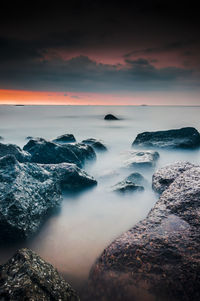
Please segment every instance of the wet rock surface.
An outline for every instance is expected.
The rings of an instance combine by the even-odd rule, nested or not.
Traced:
[[[0,159],[0,239],[10,240],[11,239],[25,239],[37,231],[48,211],[53,208],[59,205],[61,201],[61,191],[59,183],[52,178],[49,172],[36,164],[26,163],[19,163],[14,156],[9,155]]]
[[[177,148],[190,149],[195,148],[200,146],[200,134],[195,128],[191,127],[185,127],[185,128],[162,131],[150,132],[145,132],[138,134],[132,145],[132,146],[147,147],[171,148]]]
[[[68,144],[59,144],[46,140],[42,138],[35,138],[37,139],[32,139],[25,145],[23,149],[31,154],[31,162],[45,164],[55,164],[64,162],[77,164],[77,166],[82,167],[87,160],[91,160],[96,158],[96,155],[92,147],[88,145],[78,143]]]
[[[111,114],[107,114],[106,116],[105,114],[104,120],[119,120],[117,117]]]
[[[82,143],[89,145],[90,145],[97,151],[107,151],[107,148],[102,141],[94,138],[89,138],[82,141]]]
[[[130,168],[133,167],[154,167],[159,157],[159,153],[155,151],[149,150],[147,151],[131,151],[129,154],[129,158],[124,162],[125,166]]]
[[[70,143],[76,142],[76,140],[73,134],[63,134],[65,135],[58,136],[56,139],[52,140],[53,142],[61,144]]]
[[[25,151],[24,151],[18,146],[14,144],[6,144],[0,143],[0,157],[2,157],[6,155],[14,155],[19,162],[25,162],[30,161],[31,157],[31,155]]]
[[[104,251],[91,270],[89,284],[89,292],[84,300],[151,300],[196,301],[200,299],[200,228],[199,224],[200,216],[200,167],[193,167],[176,176],[174,180],[163,192],[155,205],[146,218],[131,229],[123,234],[108,246]]]
[[[62,199],[61,196],[61,189],[73,190],[86,188],[97,184],[96,180],[74,164],[63,163],[52,165],[41,165],[33,163],[19,163],[14,156],[9,155],[0,159],[0,239],[10,240],[13,239],[25,239],[37,232],[47,213],[52,209],[59,206]]]
[[[50,264],[46,262],[34,252],[29,249],[19,249],[16,253],[8,262],[0,267],[0,300],[21,301],[25,300],[38,301],[61,301],[78,301],[80,300],[77,294],[65,280],[60,276],[55,268]]]
[[[188,162],[179,162],[171,164],[170,164],[162,168],[161,168],[154,173],[152,179],[152,186],[155,191],[159,193],[161,193],[166,189],[169,187],[169,186],[180,174],[193,167],[195,167],[195,165]]]
[[[146,182],[145,178],[139,173],[137,172],[133,172],[135,173],[132,173],[124,179],[126,180],[124,181],[129,181],[139,185],[140,184],[145,184]]]
[[[62,189],[73,190],[79,190],[96,185],[97,185],[97,181],[91,176],[89,175],[83,170],[79,168],[74,164],[65,163],[61,163],[59,164],[45,164],[41,165],[44,169],[51,173],[51,175],[60,185]]]

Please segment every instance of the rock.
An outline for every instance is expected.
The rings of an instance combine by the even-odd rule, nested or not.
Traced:
[[[34,138],[31,136],[27,136],[26,139],[29,140]]]
[[[82,143],[92,146],[96,151],[107,151],[107,147],[105,146],[101,140],[98,140],[93,138],[89,138],[87,139],[82,141]]]
[[[72,144],[59,144],[49,141],[44,140],[46,139],[40,138],[36,138],[30,140],[24,147],[23,149],[31,154],[31,162],[39,163],[44,164],[55,164],[64,162],[77,164],[77,166],[82,167],[87,160],[96,159],[96,154],[91,146],[78,143]]]
[[[112,191],[117,192],[123,193],[127,193],[139,191],[143,191],[144,189],[144,187],[136,184],[131,181],[125,180],[127,181],[122,181],[113,186],[112,187]]]
[[[129,159],[125,161],[125,166],[128,167],[154,167],[159,157],[159,153],[154,151],[149,150],[147,151],[134,151],[130,152],[130,154]]]
[[[190,149],[195,148],[200,146],[200,134],[195,128],[191,127],[185,127],[185,128],[169,130],[165,131],[148,132],[144,132],[140,134],[139,133],[131,146],[148,147],[171,148],[181,148],[185,149],[192,148]]]
[[[200,166],[189,169],[178,175],[172,183],[164,191],[155,205],[146,218],[131,229],[123,234],[107,247],[95,264],[90,273],[90,280],[88,286],[89,291],[88,296],[93,300],[165,300],[183,301],[196,300],[200,299],[200,222]]]
[[[41,165],[33,163],[19,163],[14,156],[10,155],[0,158],[0,238],[7,240],[13,239],[25,239],[37,232],[47,213],[52,209],[59,206],[61,202],[61,189],[75,190],[92,186],[97,184],[96,180],[74,164],[63,163],[52,165]]]
[[[0,140],[3,140],[3,138],[4,137],[0,136]]]
[[[30,161],[31,156],[30,155],[30,154],[25,151],[22,150],[19,146],[12,144],[6,144],[0,143],[0,158],[6,155],[14,155],[19,162],[25,162]]]
[[[51,173],[36,164],[26,163],[19,163],[14,156],[9,155],[0,159],[0,239],[8,240],[13,239],[24,239],[30,236],[38,230],[43,221],[45,216],[49,210],[59,205],[62,199],[61,196],[60,184],[51,177]]]
[[[73,134],[63,134],[65,135],[58,136],[56,139],[52,140],[53,142],[61,144],[70,143],[76,142],[76,140]]]
[[[176,163],[170,164],[158,170],[153,174],[152,181],[152,186],[155,191],[159,193],[161,193],[166,189],[169,187],[169,186],[180,174],[193,167],[195,167],[195,165],[188,162],[178,162]]]
[[[36,253],[29,249],[19,249],[15,254],[8,262],[0,267],[0,300],[21,301],[29,300],[34,301],[60,301],[58,300],[67,301],[78,301],[80,300],[77,294],[66,281],[62,278],[54,267],[50,264],[46,262],[40,257]]]
[[[139,173],[135,172],[133,173],[131,173],[127,178],[126,176],[125,181],[129,181],[138,185],[143,184],[147,183],[146,182],[145,178]]]
[[[111,114],[107,114],[104,118],[104,120],[119,120],[117,117]]]
[[[97,181],[92,177],[88,175],[85,171],[79,168],[74,164],[65,163],[61,163],[59,164],[41,164],[42,167],[49,172],[51,172],[54,179],[60,183],[62,189],[73,190],[78,190],[96,185],[97,185]]]

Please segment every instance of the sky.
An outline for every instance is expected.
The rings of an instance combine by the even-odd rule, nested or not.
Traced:
[[[92,105],[200,105],[200,67],[199,10],[192,1],[185,3],[181,1],[132,1],[132,5],[126,1],[119,2],[113,1],[74,1],[67,3],[66,8],[59,2],[42,6],[42,3],[27,3],[21,7],[19,2],[1,8],[0,29],[0,104],[39,104]]]

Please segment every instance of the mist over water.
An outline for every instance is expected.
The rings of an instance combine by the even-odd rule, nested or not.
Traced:
[[[20,247],[29,247],[34,250],[46,260],[54,265],[74,287],[79,289],[87,279],[92,264],[110,242],[146,216],[156,201],[158,196],[151,190],[151,180],[154,170],[146,168],[139,171],[147,180],[144,192],[121,195],[111,192],[111,186],[122,180],[131,173],[139,170],[123,168],[123,162],[131,149],[131,145],[137,134],[144,131],[162,130],[192,126],[200,131],[200,107],[153,107],[147,106],[143,107],[113,106],[31,106],[0,106],[0,136],[4,137],[3,143],[14,143],[22,147],[27,141],[26,136],[41,137],[48,139],[52,139],[62,134],[73,133],[78,142],[88,138],[102,139],[108,148],[108,152],[98,154],[96,162],[85,165],[85,170],[98,181],[97,187],[75,194],[63,193],[63,201],[60,209],[47,219],[37,235],[25,243],[0,246],[0,264],[4,263]],[[200,163],[200,150],[158,150],[160,157],[157,163],[156,169],[169,163],[186,160],[195,163]],[[117,121],[105,121],[103,116],[110,112],[121,119]]]

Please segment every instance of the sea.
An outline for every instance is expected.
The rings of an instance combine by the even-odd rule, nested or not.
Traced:
[[[0,264],[5,263],[15,252],[18,248],[27,247],[35,251],[44,259],[55,266],[63,276],[76,290],[81,291],[87,281],[90,270],[98,257],[109,244],[122,233],[132,227],[146,216],[159,197],[152,189],[152,175],[156,169],[177,161],[188,161],[194,163],[200,163],[200,150],[159,150],[160,157],[155,167],[139,170],[146,180],[145,191],[125,195],[114,193],[111,187],[136,170],[127,168],[124,163],[130,154],[132,143],[138,134],[145,131],[152,131],[173,129],[190,126],[200,130],[200,107],[181,106],[29,106],[0,105],[0,135],[4,138],[0,142],[16,144],[22,148],[27,142],[27,136],[40,137],[50,140],[60,135],[70,133],[74,135],[78,143],[87,138],[102,139],[109,151],[102,153],[97,153],[97,158],[95,162],[90,162],[83,168],[98,181],[98,185],[88,190],[74,193],[63,193],[63,200],[60,210],[56,210],[45,222],[38,233],[28,241],[17,243],[0,242]],[[105,121],[104,116],[109,113],[113,114],[120,119],[116,121]]]

